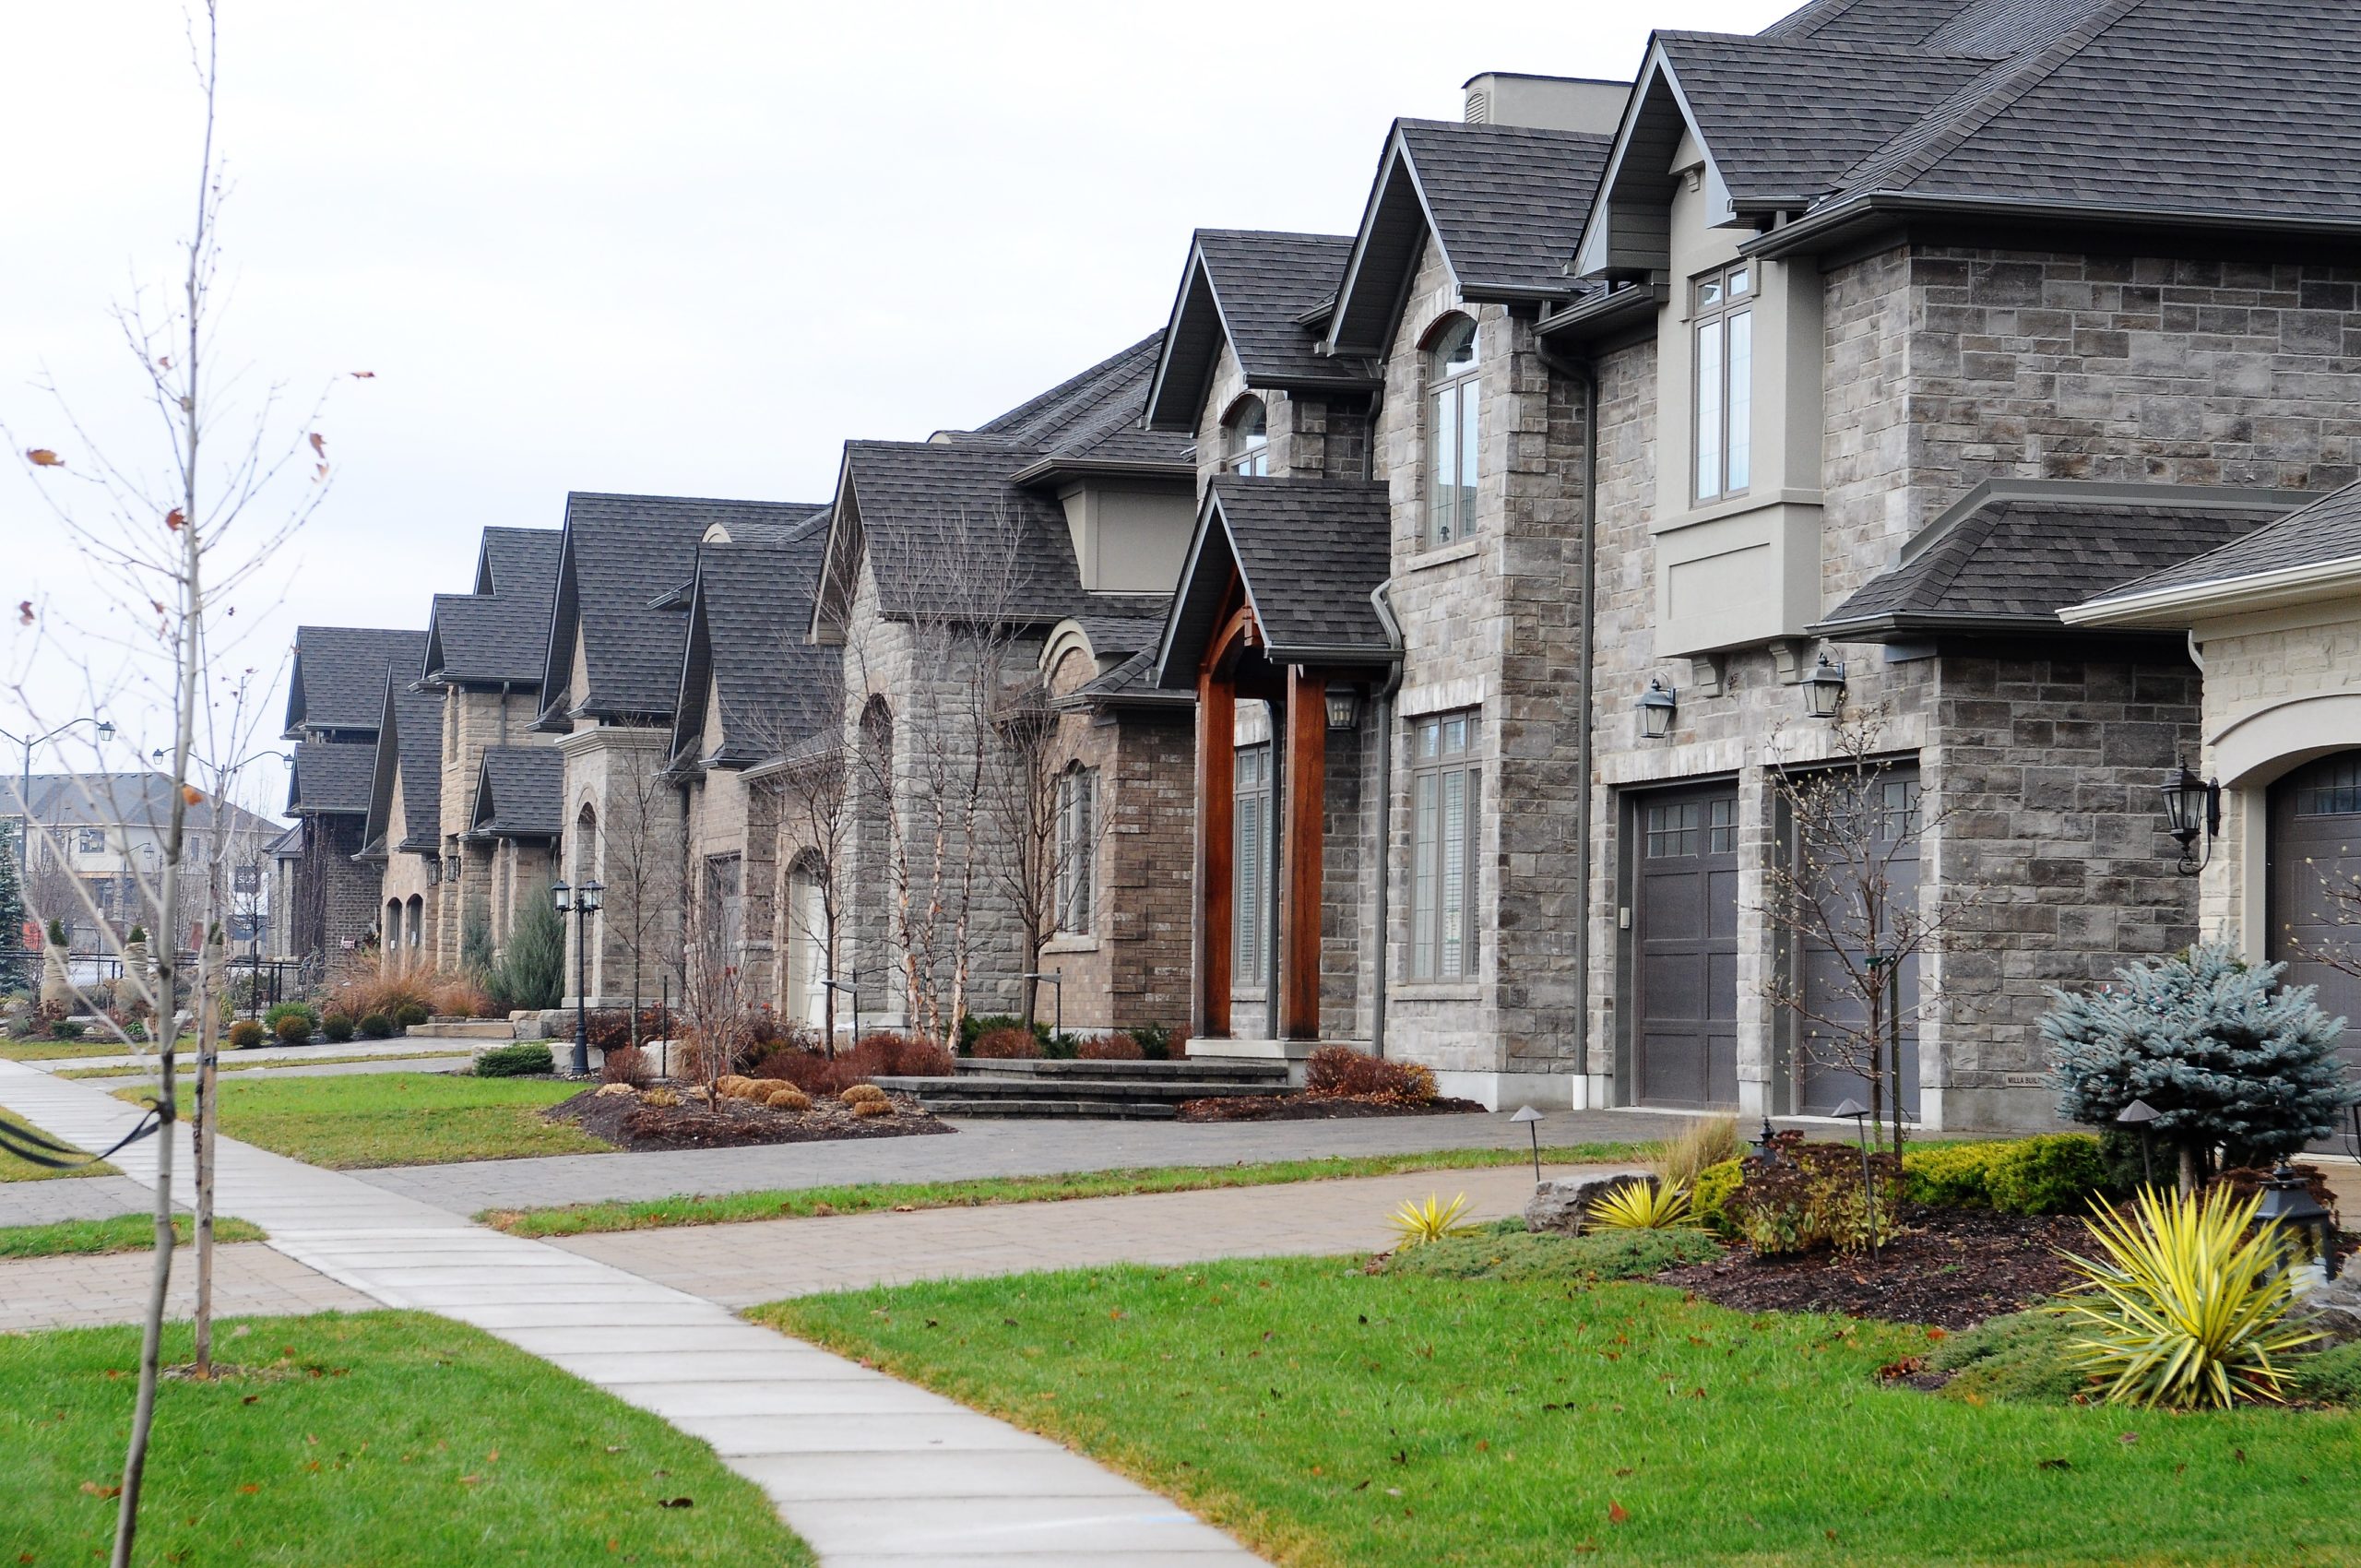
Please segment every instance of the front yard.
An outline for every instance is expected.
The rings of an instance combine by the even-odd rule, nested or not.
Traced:
[[[104,1163],[82,1164],[60,1169],[36,1164],[0,1148],[0,1182],[27,1182],[118,1174],[115,1168]],[[0,1108],[0,1123],[16,1129],[36,1133],[45,1137],[50,1135],[4,1108]]]
[[[173,1382],[159,1398],[137,1561],[156,1564],[358,1564],[439,1568],[469,1563],[810,1564],[813,1560],[753,1485],[726,1469],[704,1443],[484,1334],[423,1313],[378,1313],[224,1323],[216,1355],[250,1370],[215,1383]],[[113,1327],[0,1336],[0,1562],[39,1568],[102,1560],[115,1523],[124,1436],[136,1384],[138,1331]],[[166,1358],[188,1358],[188,1329],[167,1329]]]
[[[544,1123],[539,1111],[580,1092],[579,1083],[528,1078],[481,1078],[436,1073],[392,1073],[268,1081],[224,1081],[219,1088],[222,1134],[326,1169],[358,1169],[611,1151],[613,1146],[568,1125]],[[118,1089],[117,1097],[136,1103],[146,1089]]]
[[[2026,1562],[2280,1564],[2361,1560],[2361,1513],[2351,1506],[2361,1427],[2345,1412],[2166,1416],[2116,1408],[1978,1404],[1879,1385],[1878,1369],[1928,1351],[1940,1330],[1800,1313],[1738,1314],[1646,1284],[1369,1276],[1353,1257],[1234,1262],[1175,1269],[1123,1268],[903,1287],[775,1303],[752,1315],[1071,1444],[1176,1499],[1281,1564],[1374,1568],[1720,1561],[1821,1563]]]

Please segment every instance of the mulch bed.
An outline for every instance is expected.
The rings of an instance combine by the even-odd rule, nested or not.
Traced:
[[[1212,1123],[1341,1119],[1482,1112],[1487,1109],[1477,1101],[1442,1097],[1425,1103],[1408,1104],[1390,1099],[1352,1097],[1292,1094],[1284,1096],[1212,1097],[1181,1101],[1177,1114],[1181,1122]]]
[[[2072,1284],[2075,1275],[2057,1249],[2090,1252],[2088,1232],[2079,1218],[2004,1216],[1984,1210],[1914,1206],[1903,1215],[1904,1232],[1881,1249],[1880,1259],[1826,1253],[1764,1259],[1741,1247],[1716,1261],[1668,1270],[1655,1279],[1737,1311],[1823,1312],[1964,1330],[1990,1317],[2027,1309]]]
[[[727,1099],[711,1107],[682,1091],[682,1103],[675,1107],[648,1106],[635,1097],[606,1096],[587,1090],[544,1111],[546,1120],[573,1123],[590,1134],[631,1152],[746,1146],[846,1139],[864,1139],[954,1133],[956,1129],[917,1107],[908,1097],[894,1096],[894,1114],[863,1119],[835,1099],[815,1099],[810,1110],[798,1112]]]

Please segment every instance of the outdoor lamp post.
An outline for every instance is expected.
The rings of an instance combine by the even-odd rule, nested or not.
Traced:
[[[2263,1182],[2263,1197],[2256,1217],[2259,1226],[2276,1228],[2283,1247],[2281,1269],[2293,1275],[2298,1293],[2324,1282],[2336,1272],[2334,1225],[2331,1213],[2311,1197],[2307,1181],[2296,1172],[2287,1156],[2282,1156],[2271,1177]]]
[[[575,889],[563,881],[555,882],[551,890],[553,907],[562,917],[570,913],[576,917],[577,967],[577,1031],[573,1058],[573,1071],[577,1075],[587,1075],[589,1070],[587,1023],[587,956],[590,932],[589,918],[602,908],[603,883],[591,879]]]
[[[1062,971],[1029,972],[1021,977],[1039,982],[1047,981],[1053,989],[1053,1040],[1062,1039]]]
[[[833,978],[822,980],[823,987],[830,991],[849,992],[851,1000],[851,1039],[856,1045],[859,1041],[860,992],[856,977],[848,980],[840,980]],[[833,1039],[828,1043],[832,1054],[834,1050]]]
[[[1855,1119],[1860,1144],[1865,1199],[1868,1206],[1867,1218],[1873,1265],[1879,1260],[1879,1227],[1877,1221],[1875,1185],[1869,1146],[1867,1142],[1865,1119],[1869,1113],[1869,1108],[1855,1099],[1848,1098],[1835,1108],[1833,1113],[1836,1117]]]
[[[1659,677],[1652,677],[1649,686],[1637,700],[1643,737],[1651,740],[1663,739],[1668,734],[1677,713],[1678,703],[1675,692]]]
[[[1763,1119],[1760,1134],[1753,1144],[1764,1166],[1775,1165],[1779,1162],[1778,1135],[1766,1113]]]
[[[1840,714],[1847,685],[1844,664],[1831,661],[1824,651],[1820,654],[1815,668],[1801,683],[1808,714],[1814,719],[1833,719]]]
[[[2153,1188],[2152,1127],[2159,1113],[2142,1100],[2135,1099],[2118,1112],[2115,1119],[2119,1125],[2137,1128],[2142,1141],[2144,1185]]]
[[[1529,1104],[1523,1107],[1511,1117],[1512,1123],[1527,1124],[1532,1144],[1535,1182],[1537,1190],[1542,1181],[1538,1151],[1537,1127],[1544,1115]]]
[[[2218,782],[2202,779],[2182,761],[2166,778],[2162,789],[2169,832],[2181,850],[2177,868],[2182,875],[2196,875],[2210,860],[2211,849],[2221,825],[2221,790]],[[2192,853],[2192,848],[2201,834],[2205,842],[2202,851]]]

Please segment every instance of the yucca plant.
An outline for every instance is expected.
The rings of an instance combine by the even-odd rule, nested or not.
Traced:
[[[1598,1229],[1652,1230],[1686,1228],[1694,1224],[1688,1187],[1638,1178],[1618,1186],[1592,1204],[1588,1220]]]
[[[1460,1219],[1470,1203],[1464,1192],[1446,1206],[1442,1204],[1434,1194],[1422,1205],[1406,1199],[1389,1219],[1399,1236],[1396,1250],[1405,1251],[1474,1229]]]
[[[2293,1281],[2281,1266],[2284,1241],[2272,1227],[2251,1232],[2261,1194],[2242,1201],[2219,1187],[2201,1196],[2141,1191],[2130,1216],[2103,1203],[2086,1224],[2106,1256],[2096,1261],[2067,1253],[2097,1300],[2071,1301],[2057,1309],[2092,1331],[2077,1340],[2081,1367],[2106,1379],[2108,1402],[2181,1408],[2208,1404],[2225,1408],[2240,1399],[2278,1402],[2282,1397],[2280,1373],[2272,1358],[2320,1337],[2283,1324],[2293,1296]]]

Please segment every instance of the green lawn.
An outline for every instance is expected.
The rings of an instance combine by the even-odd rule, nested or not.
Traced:
[[[535,1079],[488,1078],[436,1073],[389,1074],[222,1083],[219,1091],[223,1134],[328,1169],[357,1169],[611,1151],[612,1146],[568,1125],[543,1123],[539,1111],[579,1092],[580,1085]],[[125,1088],[116,1098],[134,1099],[137,1091]]]
[[[175,1381],[160,1391],[136,1561],[145,1563],[449,1568],[460,1564],[809,1564],[813,1561],[753,1485],[727,1470],[705,1444],[480,1332],[424,1313],[377,1313],[247,1321],[225,1327],[216,1356],[262,1370],[207,1385]],[[0,1339],[0,1562],[39,1568],[103,1560],[118,1505],[104,1494],[119,1481],[124,1435],[135,1391],[136,1329],[60,1330]],[[167,1330],[166,1356],[185,1360],[190,1348],[186,1324]]]
[[[0,1228],[0,1259],[99,1253],[152,1250],[154,1240],[153,1218],[145,1214],[125,1214],[102,1219],[73,1220],[30,1226]],[[214,1235],[222,1243],[266,1240],[263,1229],[242,1219],[216,1217]],[[185,1214],[175,1217],[175,1233],[181,1245],[188,1245],[193,1240],[192,1218]]]
[[[1736,1314],[1655,1286],[1363,1275],[1358,1258],[1239,1261],[1170,1270],[1133,1267],[919,1285],[777,1302],[751,1314],[1069,1443],[1178,1500],[1280,1564],[1345,1568],[1558,1568],[1579,1562],[2307,1564],[2361,1561],[2360,1431],[2353,1415],[2249,1411],[2179,1418],[2100,1408],[1979,1407],[1876,1384],[1876,1368],[1927,1349],[1932,1331],[1827,1317]]]
[[[368,1055],[295,1056],[255,1059],[225,1053],[219,1059],[217,1072],[225,1073],[349,1064],[396,1060],[407,1062],[467,1057],[478,1054],[474,1050],[441,1050],[422,1049],[396,1057],[384,1052]],[[58,1069],[53,1075],[65,1080],[125,1076],[152,1069],[96,1067]],[[194,1063],[184,1063],[182,1070],[194,1073]]]
[[[27,1040],[0,1038],[0,1059],[22,1061],[39,1061],[94,1057],[116,1057],[136,1054],[139,1048],[125,1046],[121,1041],[93,1034],[74,1041],[41,1039]],[[195,1050],[194,1039],[184,1039],[176,1045],[175,1055],[187,1055]]]
[[[535,1237],[815,1217],[883,1210],[968,1206],[1262,1185],[1418,1171],[1491,1168],[1529,1163],[1531,1151],[1465,1148],[1376,1157],[1335,1157],[1238,1165],[1121,1169],[1078,1173],[924,1183],[882,1183],[747,1192],[722,1195],[680,1195],[658,1200],[604,1202],[521,1210],[492,1209],[477,1214],[477,1221],[514,1234]],[[1603,1143],[1543,1148],[1544,1163],[1567,1164],[1635,1161],[1644,1158],[1649,1145]]]
[[[61,1170],[42,1166],[0,1149],[0,1182],[25,1182],[118,1174],[112,1165],[101,1163],[75,1166]],[[0,1108],[0,1122],[19,1129],[42,1131],[4,1108]]]

